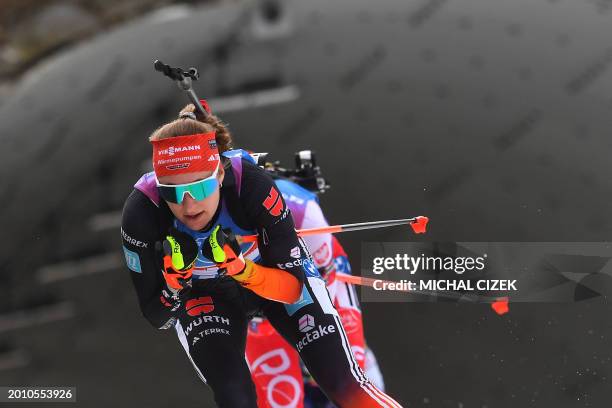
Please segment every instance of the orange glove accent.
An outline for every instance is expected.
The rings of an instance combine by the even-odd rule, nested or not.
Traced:
[[[163,257],[164,266],[164,270],[162,272],[167,285],[170,289],[175,291],[179,291],[190,285],[189,282],[192,276],[193,266],[188,269],[184,271],[178,271],[174,269],[171,257],[167,255]]]
[[[302,290],[302,286],[297,278],[288,272],[279,269],[267,267],[254,263],[249,259],[245,259],[246,266],[243,272],[231,277],[235,279],[243,286],[251,290],[260,296],[264,298],[288,304],[294,303],[300,298]]]
[[[224,269],[227,275],[232,276],[242,273],[245,269],[245,260],[241,251],[237,256],[234,250],[228,243],[222,246],[227,259],[222,263],[218,264],[219,269]]]
[[[175,228],[170,228],[164,240],[156,243],[156,250],[161,252],[163,256],[163,276],[169,289],[174,293],[191,286],[191,281],[192,273],[199,250],[196,242],[190,235]]]

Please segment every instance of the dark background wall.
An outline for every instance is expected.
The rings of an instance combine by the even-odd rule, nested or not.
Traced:
[[[48,56],[20,75],[7,75],[0,89],[0,201],[2,205],[2,235],[0,277],[0,385],[77,385],[80,406],[213,406],[207,388],[199,383],[173,334],[155,332],[140,316],[120,250],[117,217],[124,200],[149,159],[148,133],[175,115],[187,101],[171,83],[152,70],[156,58],[184,67],[197,66],[203,77],[196,87],[231,127],[240,146],[271,153],[288,164],[295,150],[313,148],[333,187],[321,200],[332,224],[427,214],[432,219],[427,239],[477,241],[608,241],[612,222],[607,206],[612,195],[609,181],[612,110],[612,27],[609,1],[527,0],[312,1],[274,3],[231,2],[212,5],[176,4],[100,29]],[[510,314],[497,317],[487,305],[448,302],[364,304],[367,339],[379,358],[390,393],[406,406],[461,407],[607,407],[610,399],[611,337],[610,306],[604,296],[577,303],[553,304],[511,304]],[[413,239],[400,229],[347,234],[342,237],[355,266],[360,264],[360,242]]]

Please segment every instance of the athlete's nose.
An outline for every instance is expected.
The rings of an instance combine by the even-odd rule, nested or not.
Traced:
[[[187,215],[195,215],[200,212],[197,208],[197,201],[188,193],[186,193],[183,199],[182,204],[184,212]]]

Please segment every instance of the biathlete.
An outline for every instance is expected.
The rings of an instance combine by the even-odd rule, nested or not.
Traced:
[[[328,398],[338,407],[400,407],[398,403],[371,383],[355,359],[338,313],[331,300],[325,285],[304,244],[298,238],[290,211],[271,176],[244,157],[242,151],[231,150],[232,140],[228,128],[202,103],[209,115],[196,117],[194,105],[188,105],[175,120],[158,128],[151,136],[154,172],[143,175],[125,202],[122,219],[123,248],[143,316],[154,326],[161,329],[174,328],[182,345],[201,379],[211,387],[219,407],[257,407],[257,395],[245,357],[248,321],[256,314],[262,314],[279,333],[296,349],[309,372]],[[239,244],[237,236],[257,234],[257,242]],[[305,292],[311,301],[303,302]]]
[[[258,407],[263,408],[275,408],[279,407],[294,408],[320,408],[333,406],[321,392],[312,378],[300,362],[299,356],[295,349],[283,339],[267,320],[254,317],[249,326],[246,350],[246,355],[258,395]],[[312,255],[313,261],[327,285],[328,292],[340,317],[350,345],[356,360],[367,376],[379,389],[384,390],[384,381],[373,353],[365,344],[361,310],[354,287],[336,278],[337,274],[351,274],[351,269],[347,255],[336,237],[329,233],[308,235],[303,238]],[[305,172],[285,170],[283,176],[278,176],[273,163],[265,163],[265,167],[272,175],[289,209],[297,229],[303,229],[324,227],[329,225],[319,204],[317,193],[321,190],[311,178],[299,177]],[[286,307],[290,314],[302,305],[311,302],[308,292],[304,290],[300,302]],[[300,168],[307,167],[301,164]]]

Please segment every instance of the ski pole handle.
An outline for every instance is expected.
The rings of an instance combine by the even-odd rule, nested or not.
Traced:
[[[204,117],[208,117],[208,114],[198,101],[200,100],[195,93],[192,86],[192,81],[199,79],[199,74],[196,68],[190,67],[188,71],[184,71],[180,68],[176,67],[172,67],[164,63],[159,60],[155,60],[154,65],[155,70],[163,74],[177,83],[177,85],[182,91],[186,92],[188,97],[200,114]]]

